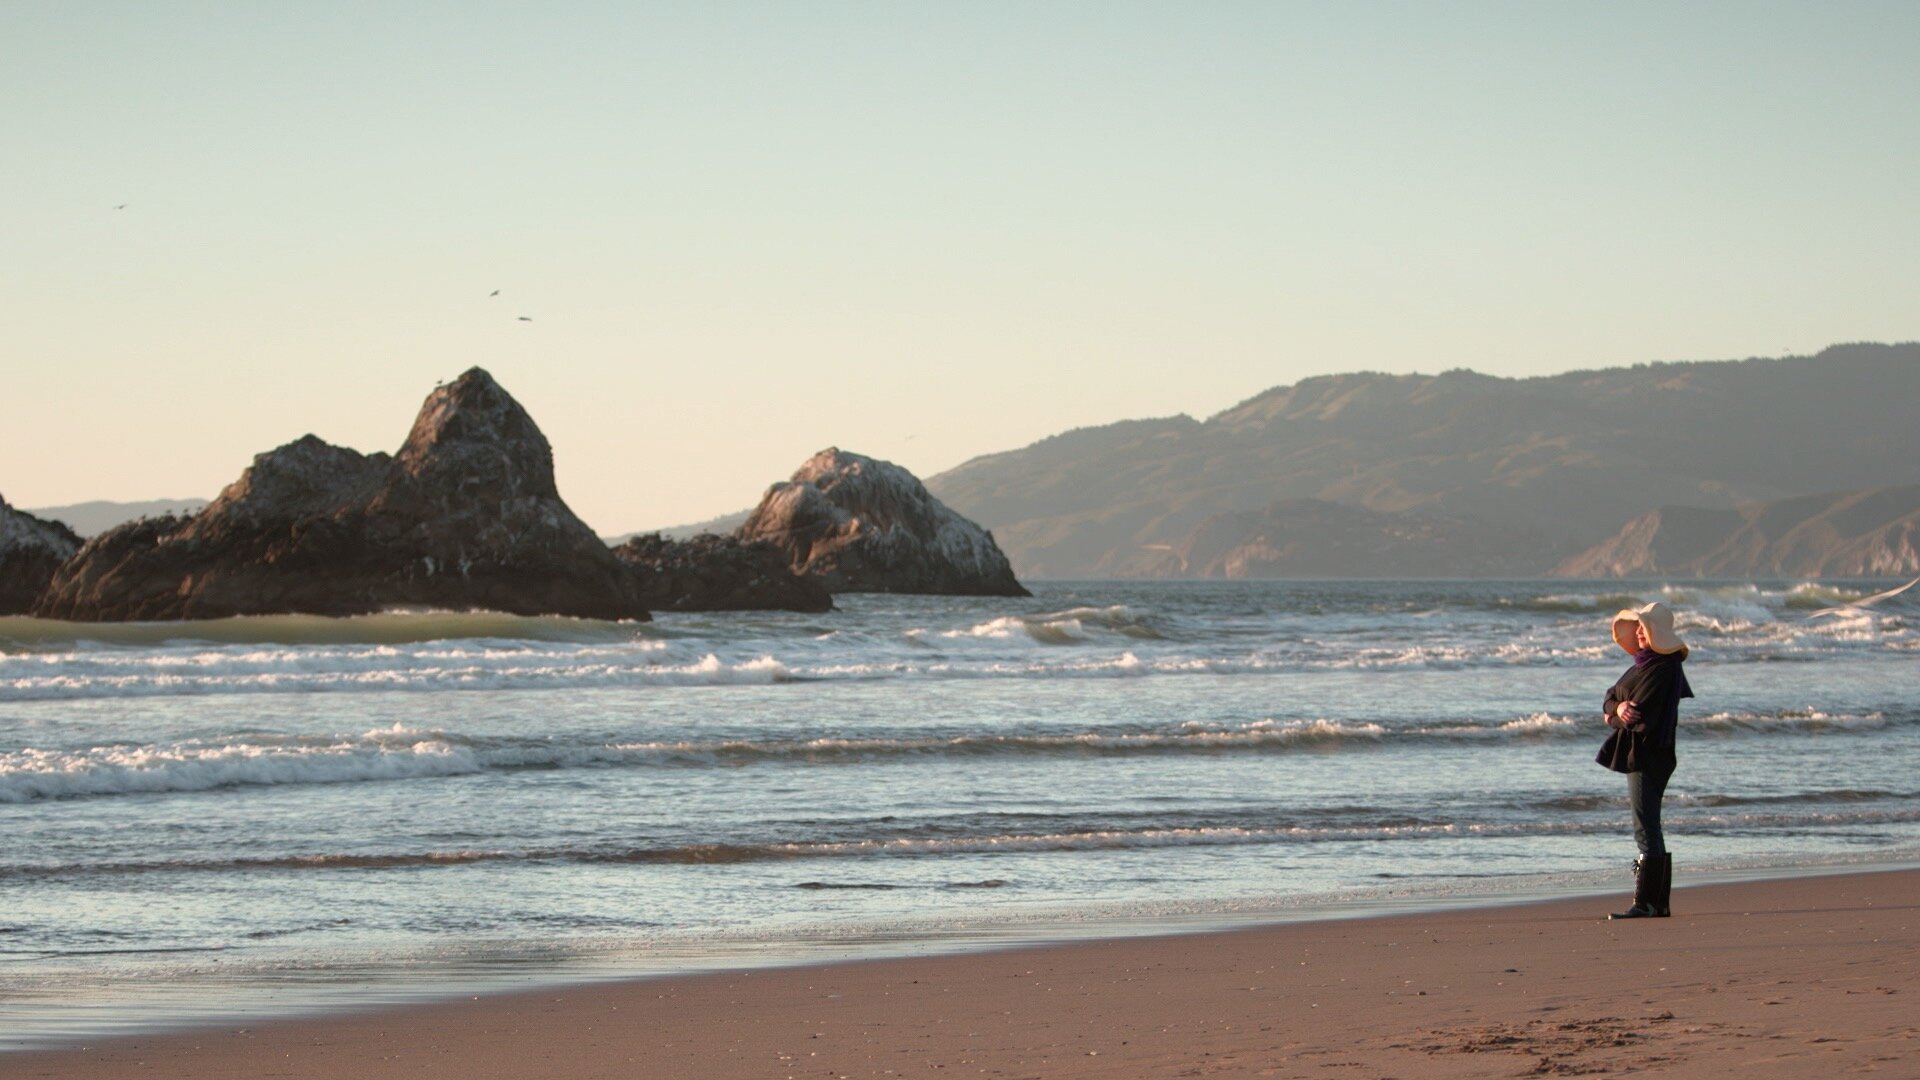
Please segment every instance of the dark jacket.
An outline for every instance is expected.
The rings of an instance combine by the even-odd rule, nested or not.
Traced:
[[[1642,719],[1630,727],[1611,732],[1596,757],[1598,763],[1616,772],[1671,771],[1676,763],[1675,744],[1679,700],[1694,696],[1683,670],[1684,650],[1671,654],[1655,655],[1651,661],[1630,667],[1606,694],[1602,710],[1609,719],[1615,718],[1619,703],[1630,701],[1637,705]]]

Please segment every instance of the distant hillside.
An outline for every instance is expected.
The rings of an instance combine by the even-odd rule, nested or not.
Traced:
[[[665,527],[604,538],[611,545],[617,545],[635,537],[657,533],[670,540],[686,540],[701,534],[729,535],[739,528],[750,516],[753,508],[746,508],[732,513],[690,524]]]
[[[1555,573],[1580,577],[1681,576],[1710,577],[1790,576],[1798,577],[1920,576],[1920,484],[1830,495],[1807,496],[1722,510],[1667,506],[1634,519],[1615,536],[1561,563]]]
[[[1291,578],[1359,575],[1407,578],[1517,576],[1535,574],[1547,562],[1551,546],[1538,534],[1478,521],[1405,512],[1389,513],[1313,499],[1280,500],[1261,511],[1215,515],[1202,522],[1180,545],[1168,551],[1167,576],[1246,578]]]
[[[35,508],[28,511],[38,517],[63,522],[84,538],[96,535],[122,523],[144,517],[155,517],[171,513],[193,513],[208,503],[206,499],[164,499],[136,502],[92,501],[62,506]]]
[[[1662,505],[1723,509],[1803,495],[1920,482],[1920,427],[1910,415],[1920,395],[1920,344],[1836,346],[1812,357],[1656,364],[1525,379],[1498,378],[1459,370],[1436,375],[1345,374],[1313,378],[1270,390],[1202,422],[1182,416],[1075,430],[1014,451],[979,457],[926,482],[937,497],[991,530],[1023,578],[1203,573],[1192,560],[1170,559],[1210,517],[1251,513],[1285,500],[1313,499],[1388,514],[1412,513],[1537,537],[1545,548],[1531,572],[1543,572]],[[1328,573],[1364,576],[1393,573],[1375,554],[1355,548]]]

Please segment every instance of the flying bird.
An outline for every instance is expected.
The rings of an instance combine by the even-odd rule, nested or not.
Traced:
[[[124,210],[128,204],[116,204],[113,208],[116,210]]]
[[[501,294],[499,289],[495,289],[488,295],[491,297],[496,297]]]
[[[1920,577],[1894,589],[1848,603],[1815,611],[1808,615],[1808,619],[1857,611],[1905,592],[1920,584]]]
[[[518,321],[528,322],[532,322],[533,320],[531,317],[522,315],[517,317]]]

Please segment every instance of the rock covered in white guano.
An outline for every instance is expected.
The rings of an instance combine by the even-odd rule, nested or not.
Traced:
[[[430,394],[399,453],[366,455],[308,436],[263,455],[213,502],[192,515],[132,522],[93,538],[61,569],[34,611],[47,617],[93,620],[212,618],[245,614],[297,613],[351,615],[402,607],[641,619],[649,617],[630,571],[557,495],[550,446],[528,414],[484,371],[476,367]]]
[[[13,507],[0,497],[0,615],[22,614],[28,611],[50,583],[58,567],[81,547],[81,538],[62,522],[44,520]]]
[[[891,463],[830,447],[806,461],[786,483],[774,484],[735,535],[746,541],[767,541],[783,549],[794,572],[817,578],[830,593],[865,592],[1016,596],[1028,596],[989,532],[943,505],[907,470]]]

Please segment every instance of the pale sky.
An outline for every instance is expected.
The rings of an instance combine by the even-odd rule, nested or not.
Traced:
[[[603,534],[687,522],[741,508],[828,444],[891,459],[923,476],[1072,427],[1182,412],[1204,417],[1274,385],[1349,370],[1537,374],[1650,361],[1806,353],[1836,342],[1920,338],[1920,3],[1009,2],[865,3],[108,2],[0,0],[0,492],[15,506],[213,495],[261,452],[308,433],[364,451],[394,450],[433,384],[480,364],[524,403],[554,445],[562,496]]]

